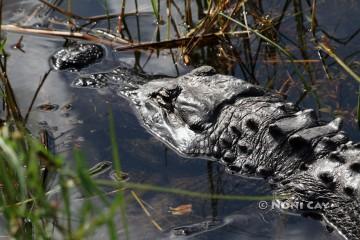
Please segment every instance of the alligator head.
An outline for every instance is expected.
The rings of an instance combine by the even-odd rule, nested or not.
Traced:
[[[242,80],[231,77],[216,74],[213,68],[205,66],[195,70],[184,76],[177,78],[163,78],[154,80],[141,85],[136,89],[119,89],[119,93],[130,98],[135,105],[144,123],[151,132],[156,135],[180,153],[191,154],[197,154],[191,151],[195,147],[196,143],[206,136],[210,129],[213,129],[216,124],[222,108],[235,102],[237,98],[248,96],[261,96],[264,94],[263,90]]]

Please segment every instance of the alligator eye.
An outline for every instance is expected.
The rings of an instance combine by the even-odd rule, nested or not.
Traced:
[[[152,98],[156,100],[159,105],[165,108],[170,111],[173,111],[174,109],[174,102],[178,96],[181,92],[181,88],[178,86],[177,86],[173,88],[161,88],[157,91],[152,93],[150,96]]]

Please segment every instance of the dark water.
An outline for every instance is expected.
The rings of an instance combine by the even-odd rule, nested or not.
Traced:
[[[231,49],[228,42],[194,49],[190,56],[191,62],[187,67],[183,64],[178,50],[114,52],[108,47],[106,58],[100,63],[85,69],[82,73],[72,72],[51,72],[37,98],[34,106],[48,103],[60,105],[59,110],[52,112],[31,111],[28,127],[35,133],[42,127],[49,128],[56,140],[56,150],[71,161],[71,150],[74,146],[81,147],[86,154],[89,167],[99,162],[112,160],[108,123],[109,111],[113,112],[116,123],[116,131],[123,170],[128,173],[132,182],[150,184],[207,193],[251,195],[263,195],[271,193],[262,180],[251,180],[228,175],[220,165],[200,159],[185,159],[177,155],[143,129],[126,101],[103,90],[78,89],[70,87],[71,82],[78,74],[110,70],[118,65],[122,60],[149,73],[160,73],[174,76],[185,73],[196,66],[206,64],[216,67],[219,72],[231,74],[273,89],[279,89],[288,78],[293,79],[288,95],[289,101],[297,101],[302,94],[302,84],[294,72],[295,66],[316,91],[305,96],[300,105],[307,108],[315,108],[323,119],[328,120],[339,114],[345,119],[345,129],[355,141],[360,140],[360,135],[355,121],[358,84],[353,80],[330,58],[325,60],[332,80],[327,79],[321,62],[310,63],[306,68],[304,64],[293,64],[286,62],[269,63],[274,49],[252,37],[249,42],[237,37],[231,40]],[[259,210],[258,202],[207,200],[155,192],[136,193],[148,204],[153,219],[165,230],[163,234],[156,229],[130,194],[127,207],[130,235],[130,239],[179,239],[170,230],[177,227],[194,224],[217,218],[219,225],[210,230],[188,237],[193,239],[342,239],[335,233],[329,232],[319,221],[272,211]],[[11,48],[20,38],[21,34],[7,33],[9,58],[8,63],[8,73],[21,109],[25,113],[42,76],[50,69],[49,58],[53,52],[62,47],[65,40],[57,37],[51,38],[25,34],[22,43],[24,52]],[[340,39],[346,39],[359,29],[360,15],[360,4],[356,1],[318,1],[318,15],[319,28]],[[40,8],[37,1],[7,1],[5,5],[4,21],[32,26],[67,29],[55,21],[63,21],[62,15]],[[307,20],[309,7],[303,0],[304,24],[304,44],[300,46],[297,33],[297,23],[294,19],[294,7],[291,3],[285,14],[277,37],[283,45],[294,53],[298,58],[319,59],[311,41],[311,35],[307,30],[310,26]],[[167,24],[157,26],[151,13],[126,17],[128,31],[125,35],[143,41],[153,41],[158,36],[166,40]],[[347,43],[332,41],[337,53],[359,72],[359,37],[357,35]],[[78,0],[73,2],[72,10],[77,14],[84,16],[100,15],[105,13],[102,1]],[[263,1],[261,16],[272,18],[280,16],[285,1]],[[193,204],[192,214],[180,216],[171,215],[168,209],[183,204]],[[107,2],[110,14],[120,12],[120,1],[112,0]],[[139,1],[139,12],[151,12],[150,0]],[[106,238],[107,229],[95,232],[93,239]],[[134,1],[128,1],[127,12],[134,12]],[[83,202],[75,199],[72,205],[74,212]],[[197,5],[193,2],[193,19],[198,18]],[[95,26],[106,30],[109,24],[105,21]],[[123,235],[122,224],[118,221],[119,236]],[[110,22],[112,30],[116,25],[116,19]],[[256,9],[250,1],[248,11]],[[161,7],[162,14],[166,19],[165,8]],[[184,25],[179,23],[179,29],[183,31]],[[59,7],[66,7],[66,0]],[[248,24],[256,24],[250,18]],[[64,110],[70,104],[72,109]],[[182,9],[181,1],[176,1]]]

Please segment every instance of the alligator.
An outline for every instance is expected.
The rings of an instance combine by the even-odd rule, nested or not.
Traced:
[[[313,216],[319,216],[330,226],[334,228],[346,239],[360,239],[360,176],[360,143],[353,143],[341,128],[342,120],[337,118],[330,122],[325,122],[318,119],[313,109],[302,109],[289,102],[281,95],[232,76],[218,74],[211,66],[202,66],[180,77],[153,76],[137,72],[125,64],[109,72],[81,75],[72,83],[75,87],[98,88],[106,87],[131,102],[140,120],[148,131],[181,155],[188,157],[198,157],[214,160],[224,165],[228,173],[248,177],[265,178],[277,196],[283,196],[276,201],[289,204],[302,203],[321,203],[321,208],[312,208],[306,207],[299,212]]]

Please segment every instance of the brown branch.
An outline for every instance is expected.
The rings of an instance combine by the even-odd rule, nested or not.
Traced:
[[[202,45],[214,41],[218,41],[220,38],[225,37],[248,37],[248,31],[236,31],[238,32],[233,32],[223,33],[221,32],[205,34],[201,36],[187,37],[179,38],[177,39],[158,42],[148,42],[136,44],[132,44],[128,46],[124,46],[116,48],[117,51],[123,51],[137,49],[149,49],[172,48],[176,48],[180,47],[185,46],[191,41],[195,41],[199,40]]]
[[[2,25],[1,28],[3,31],[7,31],[21,33],[36,34],[49,36],[62,37],[74,38],[91,41],[114,47],[118,46],[120,44],[129,44],[127,40],[116,37],[114,37],[111,41],[97,37],[97,36],[86,33],[74,32],[64,31],[60,31],[44,29],[25,28],[14,25]]]

